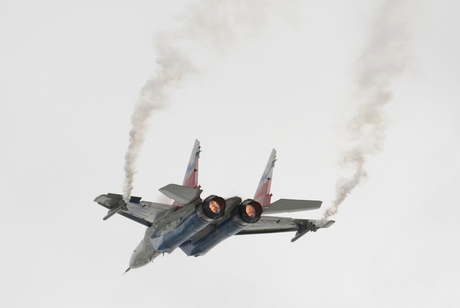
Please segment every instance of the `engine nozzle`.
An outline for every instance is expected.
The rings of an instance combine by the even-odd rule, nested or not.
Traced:
[[[197,208],[197,213],[199,218],[206,221],[217,219],[223,216],[225,212],[226,204],[225,200],[223,198],[213,195],[211,195],[202,202]]]
[[[251,224],[255,223],[260,219],[262,212],[262,207],[258,202],[251,199],[247,199],[240,204],[235,210],[233,214],[233,218],[236,223],[243,225]]]

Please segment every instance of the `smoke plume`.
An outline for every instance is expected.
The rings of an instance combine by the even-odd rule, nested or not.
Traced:
[[[164,43],[164,39],[159,33],[156,38],[157,64],[156,70],[154,76],[146,82],[140,92],[139,97],[135,104],[131,120],[132,127],[129,133],[129,144],[128,149],[125,155],[125,179],[123,189],[125,202],[129,201],[133,185],[136,161],[145,139],[148,123],[147,121],[154,110],[158,110],[164,107],[167,97],[167,89],[174,86],[179,86],[182,79],[187,75],[195,71],[190,60],[176,48],[171,44]]]
[[[377,154],[382,151],[385,139],[385,119],[384,108],[392,99],[391,83],[397,77],[401,75],[409,63],[411,55],[411,23],[414,19],[408,16],[408,12],[413,12],[417,3],[411,0],[401,1],[392,0],[386,2],[377,9],[362,53],[356,64],[356,85],[355,96],[356,110],[345,129],[349,143],[349,147],[343,151],[339,165],[343,171],[347,172],[349,176],[339,178],[336,183],[335,199],[330,207],[325,210],[321,220],[317,222],[318,226],[322,225],[326,219],[337,213],[340,205],[367,174],[365,168],[365,163],[369,156]]]
[[[200,52],[207,51],[223,53],[229,42],[233,41],[240,33],[254,35],[257,31],[266,21],[267,9],[272,6],[285,6],[274,0],[249,1],[211,0],[203,0],[193,4],[188,4],[182,14],[176,16],[177,26],[155,34],[154,41],[154,47],[157,58],[156,65],[153,75],[142,88],[135,104],[131,120],[132,127],[129,134],[129,145],[126,153],[124,166],[125,176],[123,190],[125,203],[129,201],[133,187],[134,176],[136,172],[136,161],[145,139],[149,119],[154,111],[159,110],[167,105],[168,91],[181,86],[181,81],[198,70],[193,63],[191,54],[198,48]]]

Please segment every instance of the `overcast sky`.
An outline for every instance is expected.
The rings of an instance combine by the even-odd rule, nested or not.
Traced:
[[[0,111],[2,212],[0,222],[3,271],[0,280],[0,306],[5,307],[119,307],[132,306],[175,307],[269,307],[291,306],[356,307],[459,307],[460,280],[460,189],[460,66],[459,1],[251,1],[174,1],[4,1],[0,3]],[[364,152],[363,177],[333,217],[337,224],[291,243],[292,234],[238,236],[225,241],[203,257],[190,258],[178,250],[124,276],[132,252],[143,237],[145,228],[118,215],[102,222],[106,210],[92,201],[96,196],[110,192],[122,193],[124,156],[128,146],[131,118],[140,90],[176,62],[183,64],[162,90],[162,109],[153,111],[135,175],[133,194],[149,201],[170,202],[157,190],[168,183],[181,183],[195,138],[200,140],[202,148],[199,176],[204,195],[252,197],[272,148],[279,153],[272,183],[273,202],[280,198],[323,200],[323,209],[292,215],[299,218],[319,218],[336,197],[336,181],[343,176],[350,176],[357,165],[339,165],[348,151],[358,146]],[[353,136],[364,111],[368,117]]]

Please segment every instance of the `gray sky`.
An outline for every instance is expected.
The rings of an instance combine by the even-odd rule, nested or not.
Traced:
[[[459,1],[356,1],[344,1],[236,2],[154,1],[117,2],[101,1],[12,1],[0,3],[0,79],[1,177],[3,212],[0,218],[3,272],[0,281],[0,305],[10,307],[85,307],[141,305],[179,307],[279,307],[283,305],[320,305],[330,307],[457,307],[460,303],[459,229],[460,139],[460,64]],[[152,112],[143,149],[138,159],[133,194],[145,200],[167,202],[157,189],[167,184],[181,182],[194,140],[201,140],[200,181],[205,195],[252,197],[272,148],[279,152],[272,185],[273,201],[282,198],[320,199],[326,209],[335,199],[336,180],[353,172],[339,167],[343,154],[358,142],[365,151],[366,175],[341,205],[333,227],[306,236],[292,245],[293,234],[232,237],[201,258],[188,258],[180,251],[158,258],[154,263],[123,276],[133,249],[143,237],[144,227],[119,216],[103,222],[106,211],[92,200],[101,193],[122,193],[124,157],[131,127],[130,118],[141,89],[160,72],[156,57],[173,54],[172,48],[192,65],[190,70],[165,88],[163,109]],[[378,93],[392,94],[379,110],[378,135],[367,125],[363,132],[371,139],[350,141],[349,128],[356,124],[356,111]],[[323,210],[292,215],[301,218],[321,218]],[[382,143],[376,148],[369,148],[376,135]],[[362,90],[371,81],[378,92]]]

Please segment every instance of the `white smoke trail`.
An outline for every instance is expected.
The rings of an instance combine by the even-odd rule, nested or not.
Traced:
[[[180,86],[182,80],[189,75],[197,71],[193,64],[190,56],[182,50],[191,50],[196,46],[214,51],[223,52],[229,42],[235,39],[238,31],[243,32],[249,31],[249,35],[254,35],[265,22],[268,7],[281,5],[275,0],[244,1],[240,0],[204,0],[188,5],[183,13],[177,17],[178,27],[157,33],[155,37],[155,51],[158,56],[154,76],[146,82],[135,105],[131,119],[132,127],[129,134],[130,138],[128,149],[125,156],[125,176],[123,188],[124,201],[128,203],[132,191],[137,157],[141,150],[146,134],[149,119],[153,111],[165,107],[167,100],[167,94],[169,89]]]
[[[357,63],[356,74],[356,100],[357,106],[355,115],[351,119],[346,130],[351,146],[344,151],[339,164],[343,170],[351,171],[351,176],[339,178],[336,184],[336,196],[330,207],[326,209],[320,221],[316,222],[318,226],[322,225],[326,219],[337,213],[340,205],[367,174],[365,170],[365,162],[370,155],[375,155],[382,151],[385,138],[385,119],[383,107],[392,100],[391,82],[397,77],[401,75],[409,63],[411,52],[412,24],[415,19],[408,16],[409,12],[417,12],[418,2],[410,0],[394,0],[383,3],[377,10],[363,51]]]
[[[130,137],[128,149],[125,155],[125,178],[123,187],[124,199],[125,203],[129,201],[133,187],[136,160],[144,142],[148,124],[147,121],[154,110],[160,109],[164,106],[166,99],[167,89],[173,86],[178,86],[183,78],[190,73],[194,72],[194,68],[190,60],[171,44],[165,43],[162,36],[159,33],[156,38],[156,48],[158,56],[157,61],[157,65],[154,77],[148,80],[141,90],[138,100],[135,104],[131,120],[132,127],[129,134]]]

